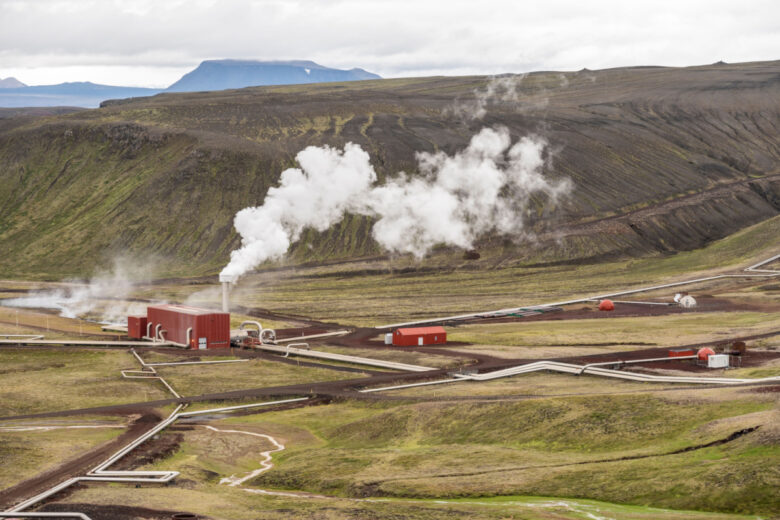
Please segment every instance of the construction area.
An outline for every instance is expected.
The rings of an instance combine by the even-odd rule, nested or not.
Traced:
[[[602,490],[583,495],[607,502],[567,501],[540,505],[529,499],[515,507],[562,509],[593,518],[610,518],[608,502],[643,502],[611,492],[607,474],[625,475],[642,467],[665,479],[658,457],[684,466],[714,450],[752,442],[745,450],[776,449],[780,427],[776,408],[780,379],[780,304],[777,298],[779,254],[736,269],[602,291],[598,294],[492,310],[420,316],[368,326],[251,308],[229,280],[220,281],[220,299],[203,306],[142,301],[123,323],[108,325],[64,319],[32,308],[2,306],[0,358],[7,369],[0,441],[15,447],[0,478],[1,518],[236,518],[257,499],[273,519],[312,501],[328,501],[337,511],[356,503],[382,517],[389,507],[417,515],[420,507],[432,507],[433,518],[453,512],[433,500],[440,496],[528,495],[553,496],[577,480],[577,467],[590,467]],[[500,504],[489,514],[466,499],[454,505],[460,514],[502,515],[508,511]],[[486,457],[467,464],[451,459],[468,447]],[[691,508],[683,499],[668,499],[654,507]],[[724,518],[745,518],[728,502],[720,508]],[[619,424],[636,434],[638,445],[611,425]],[[779,504],[774,497],[756,506],[763,512]],[[36,439],[45,439],[52,453],[44,458]],[[553,480],[538,480],[537,472],[554,471]],[[17,299],[28,290],[1,289]],[[767,475],[753,487],[778,483]],[[657,518],[681,518],[659,510]],[[318,414],[330,409],[331,424]],[[709,518],[692,512],[684,518]],[[574,446],[588,447],[575,456]]]

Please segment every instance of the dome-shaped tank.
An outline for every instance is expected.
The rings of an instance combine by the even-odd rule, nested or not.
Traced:
[[[598,309],[601,311],[613,311],[615,307],[614,308],[614,304],[611,300],[607,299],[603,299],[599,304]]]
[[[697,353],[697,357],[699,361],[703,361],[706,362],[709,356],[715,354],[714,350],[708,347],[704,347],[700,349],[699,349]]]
[[[693,308],[697,306],[697,302],[692,296],[688,295],[682,297],[679,301],[680,306],[688,309]]]

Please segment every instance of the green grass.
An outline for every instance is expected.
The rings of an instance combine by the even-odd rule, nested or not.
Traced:
[[[254,359],[246,362],[211,365],[190,365],[178,367],[165,366],[157,368],[158,373],[168,381],[181,395],[188,396],[245,389],[339,380],[360,377],[359,373],[337,371],[328,369],[301,367],[263,360]]]
[[[28,431],[10,432],[1,430],[13,425],[6,423],[0,423],[0,484],[0,488],[4,489],[53,468],[69,459],[77,457],[87,450],[118,436],[124,431],[124,427],[117,422],[117,428],[59,429],[44,431]],[[95,424],[88,418],[64,423],[62,421],[16,423],[12,426],[58,425],[62,426]]]
[[[390,498],[363,500],[336,498],[308,498],[254,495],[236,489],[213,485],[185,488],[176,487],[131,489],[127,487],[91,487],[76,491],[62,501],[74,504],[74,510],[79,504],[88,503],[142,507],[168,511],[176,507],[181,510],[204,514],[214,518],[228,518],[238,520],[255,520],[260,512],[263,519],[274,520],[287,520],[291,518],[310,518],[314,520],[360,520],[386,518],[397,520],[449,520],[453,518],[497,520],[593,520],[594,516],[619,520],[756,520],[755,516],[665,509],[607,503],[602,501],[546,497],[510,496],[473,499],[417,500]]]
[[[336,496],[389,495],[395,499],[412,497],[444,499],[448,505],[502,503],[522,511],[522,501],[512,497],[530,495],[594,499],[633,505],[616,507],[616,519],[633,513],[653,515],[644,506],[745,514],[766,514],[778,505],[771,490],[779,482],[774,462],[780,454],[773,440],[778,435],[770,400],[754,400],[737,393],[701,400],[688,390],[662,397],[645,395],[568,397],[527,401],[483,403],[345,403],[238,417],[221,421],[224,427],[269,433],[286,444],[286,450],[274,455],[275,468],[255,479],[249,487],[323,493]],[[251,469],[243,456],[226,465],[218,460],[225,448],[208,449],[193,438],[173,458],[156,462],[153,467],[183,469],[208,494],[224,492],[213,487],[221,476]],[[761,429],[729,444],[674,455],[654,456],[726,437],[735,430],[756,425]],[[591,463],[638,455],[652,455],[644,459]]]
[[[124,368],[137,368],[137,361],[127,352],[88,350],[72,348],[51,350],[17,349],[3,348],[0,352],[0,360],[3,384],[0,390],[0,416],[6,416],[48,412],[168,398],[168,394],[160,384],[148,381],[122,379],[120,370]]]
[[[653,317],[620,317],[601,319],[565,320],[546,322],[529,322],[467,325],[458,327],[449,333],[448,339],[484,345],[531,346],[584,346],[589,343],[640,345],[647,342],[660,347],[719,340],[725,337],[755,335],[780,329],[780,315],[774,312],[697,312]],[[631,346],[623,348],[635,350]]]

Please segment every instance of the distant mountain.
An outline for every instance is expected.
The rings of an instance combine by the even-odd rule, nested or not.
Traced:
[[[185,92],[208,91],[243,88],[253,86],[300,84],[380,79],[380,76],[358,68],[343,70],[325,67],[311,61],[267,61],[233,60],[205,60],[194,70],[186,74],[165,91],[170,92]]]
[[[102,101],[109,99],[150,96],[159,93],[159,89],[113,86],[96,84],[89,82],[73,82],[54,85],[32,86],[26,86],[14,88],[5,88],[0,91],[0,107],[36,107],[59,106],[71,106],[89,108],[98,107]]]
[[[17,88],[26,87],[26,85],[20,81],[13,77],[9,77],[4,79],[0,78],[0,88]]]

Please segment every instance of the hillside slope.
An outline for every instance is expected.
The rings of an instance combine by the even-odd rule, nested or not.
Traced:
[[[402,170],[415,172],[415,152],[443,150],[451,153],[464,147],[472,135],[484,126],[506,125],[514,135],[543,134],[554,153],[549,177],[570,177],[575,186],[572,196],[551,212],[538,206],[528,219],[538,238],[531,244],[515,244],[501,237],[487,237],[478,250],[496,263],[566,262],[673,252],[695,248],[780,213],[780,61],[685,68],[635,68],[569,73],[534,73],[522,79],[514,95],[488,101],[482,120],[463,116],[477,107],[475,91],[484,92],[488,77],[438,77],[257,88],[218,92],[171,94],[105,103],[103,108],[15,123],[13,119],[0,120],[0,245],[4,252],[0,276],[55,276],[86,273],[118,254],[155,258],[167,273],[207,273],[219,269],[238,242],[231,223],[236,210],[260,203],[283,169],[294,165],[295,154],[307,145],[358,143],[368,151],[380,177]],[[325,233],[308,232],[290,253],[291,261],[316,261],[383,254],[370,237],[370,221],[352,216]],[[462,252],[444,253],[460,259]]]

